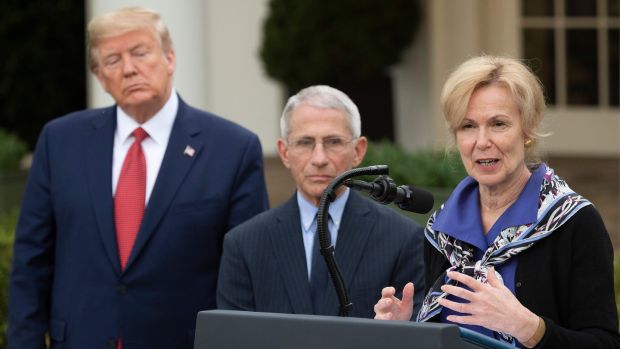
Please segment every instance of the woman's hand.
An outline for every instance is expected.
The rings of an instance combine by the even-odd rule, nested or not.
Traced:
[[[413,283],[409,282],[404,286],[402,294],[402,301],[395,297],[395,293],[396,291],[394,287],[387,287],[383,288],[381,293],[382,295],[381,299],[378,301],[374,307],[375,314],[375,319],[388,320],[400,320],[409,321],[413,314],[413,303],[414,287]]]
[[[464,315],[448,315],[447,320],[458,324],[479,325],[497,332],[510,334],[522,343],[529,340],[535,333],[539,323],[539,317],[523,306],[506,286],[497,278],[494,268],[489,268],[487,278],[488,283],[484,284],[465,274],[452,271],[447,273],[448,277],[468,287],[469,289],[457,286],[445,285],[441,287],[442,291],[467,301],[463,304],[443,298],[439,300],[439,304]]]

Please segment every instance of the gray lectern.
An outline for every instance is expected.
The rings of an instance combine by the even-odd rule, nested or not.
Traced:
[[[383,321],[368,319],[341,317],[266,313],[217,310],[198,312],[196,333],[194,349],[235,349],[239,348],[266,349],[284,349],[288,348],[301,349],[323,349],[412,348],[461,349],[490,348],[499,349],[512,347],[474,332],[460,329],[454,325],[397,321]]]

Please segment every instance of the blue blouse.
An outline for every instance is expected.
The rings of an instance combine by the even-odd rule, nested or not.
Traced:
[[[445,203],[443,209],[436,217],[433,227],[434,231],[440,231],[450,236],[466,242],[474,247],[474,256],[476,261],[481,259],[484,253],[501,231],[507,228],[535,222],[537,217],[538,203],[543,179],[546,169],[545,165],[541,164],[532,174],[516,201],[502,214],[486,235],[484,231],[481,220],[479,186],[472,177],[467,177],[458,185]],[[515,274],[518,258],[515,256],[496,269],[502,277],[505,285],[515,294]],[[459,325],[489,336],[494,338],[494,332],[481,326]],[[444,307],[440,314],[440,323],[451,323],[446,318],[450,315],[458,313]],[[465,300],[449,295],[448,299],[462,303]]]

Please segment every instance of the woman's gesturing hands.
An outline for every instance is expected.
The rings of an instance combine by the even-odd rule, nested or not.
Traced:
[[[484,284],[465,274],[452,271],[448,272],[447,276],[452,279],[467,287],[445,285],[441,286],[442,291],[467,301],[462,303],[452,301],[446,298],[439,299],[440,305],[462,314],[460,315],[449,315],[446,320],[460,324],[478,325],[492,330],[512,335],[521,342],[526,341],[532,337],[538,327],[539,317],[523,306],[512,293],[495,274],[494,268],[489,268],[487,279],[488,283]]]

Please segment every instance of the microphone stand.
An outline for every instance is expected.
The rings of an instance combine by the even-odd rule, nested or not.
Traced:
[[[317,214],[317,231],[320,248],[320,252],[324,259],[331,279],[335,288],[340,304],[339,316],[347,317],[351,314],[352,304],[349,300],[345,285],[340,271],[334,258],[334,253],[335,249],[328,237],[328,213],[329,206],[336,198],[336,189],[346,180],[352,177],[366,175],[387,175],[389,171],[388,165],[376,165],[361,168],[357,168],[344,172],[333,180],[324,191],[321,197],[319,207]]]

